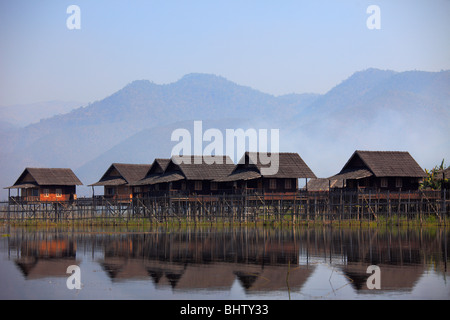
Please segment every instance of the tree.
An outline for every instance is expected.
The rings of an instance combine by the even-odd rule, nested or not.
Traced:
[[[448,177],[445,177],[444,172],[444,170],[448,169],[448,165],[446,168],[444,164],[444,158],[439,166],[435,166],[433,169],[429,170],[425,169],[425,171],[427,175],[424,179],[420,186],[421,189],[441,190],[442,183],[448,183]]]

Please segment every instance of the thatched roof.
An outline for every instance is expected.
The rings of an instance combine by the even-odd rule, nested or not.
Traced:
[[[122,178],[107,177],[103,179],[102,179],[98,182],[94,184],[88,185],[91,186],[117,186],[127,184],[127,182],[126,180]]]
[[[164,174],[152,181],[151,184],[175,181],[184,179],[189,180],[214,180],[228,175],[231,173],[235,166],[231,159],[227,156],[184,156],[182,159],[172,158],[165,171]]]
[[[215,179],[215,181],[220,182],[242,181],[244,181],[256,179],[262,177],[262,176],[259,172],[251,170],[237,170],[239,171],[235,171],[231,174],[222,178]]]
[[[311,179],[311,180],[307,182],[307,184],[304,189],[308,188],[306,189],[309,191],[329,191],[330,188],[341,188],[343,187],[343,183],[342,179],[338,180],[339,179],[322,178],[319,178],[315,179]]]
[[[40,186],[49,186],[53,185],[62,186],[71,186],[82,185],[82,183],[74,173],[71,169],[65,168],[26,168],[14,184],[13,186],[7,187],[7,189],[20,188],[34,188]]]
[[[217,181],[231,181],[255,179],[263,176],[271,178],[316,178],[315,174],[311,170],[297,153],[265,153],[246,152],[230,175]],[[265,174],[263,169],[268,169],[271,168],[276,170],[270,174]],[[262,158],[264,154],[268,158],[266,159]]]
[[[326,180],[341,180],[356,179],[360,179],[372,176],[373,174],[372,172],[366,169],[356,168],[352,168],[354,169],[346,169],[340,172],[340,173],[329,178]]]
[[[446,179],[450,179],[450,167],[447,168],[442,170],[438,170],[435,175],[436,179],[441,180]]]
[[[423,177],[426,175],[424,171],[417,163],[408,152],[400,151],[361,151],[357,150],[348,161],[339,174],[348,174],[351,170],[360,169],[365,169],[377,177]],[[354,177],[357,178],[363,177],[369,174],[368,172],[358,171],[360,172],[352,172],[353,176],[356,173],[361,175]]]
[[[175,172],[168,172],[166,173],[161,175],[153,179],[149,182],[149,184],[166,183],[182,180],[186,179],[185,178],[185,176],[183,174]]]
[[[161,177],[170,162],[170,159],[164,159],[159,158],[155,159],[150,168],[143,179],[142,179],[130,184],[134,186],[147,185],[151,184],[156,181],[157,178]]]
[[[98,182],[90,185],[91,186],[114,186],[133,183],[143,178],[144,178],[151,166],[150,164],[133,164],[113,163]]]

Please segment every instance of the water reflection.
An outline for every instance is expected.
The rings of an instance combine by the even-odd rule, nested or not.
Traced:
[[[381,268],[381,288],[385,291],[394,290],[411,291],[422,276],[431,269],[446,278],[449,253],[448,229],[339,229],[326,227],[322,228],[298,228],[278,229],[256,228],[199,228],[136,230],[121,230],[117,229],[103,230],[90,229],[62,230],[55,229],[47,230],[9,229],[7,237],[2,238],[1,250],[8,253],[9,260],[13,262],[27,280],[49,277],[67,277],[67,266],[89,260],[98,264],[112,283],[133,283],[151,282],[156,290],[168,288],[174,292],[215,291],[231,291],[236,282],[249,295],[283,291],[300,292],[307,287],[306,283],[318,270],[318,266],[325,265],[333,272],[339,273],[357,293],[374,292],[368,289],[366,283],[368,277],[367,268],[371,264]],[[331,273],[320,275],[329,278]]]
[[[68,265],[80,264],[76,259],[76,244],[72,241],[59,237],[30,238],[26,237],[22,239],[15,238],[9,247],[9,251],[15,247],[18,252],[18,258],[13,260],[26,279],[36,279],[48,277],[67,277],[66,270]]]
[[[141,279],[150,278],[157,287],[169,286],[174,289],[181,290],[202,289],[229,290],[236,278],[246,291],[282,290],[286,288],[286,269],[288,265],[297,265],[299,258],[299,247],[296,237],[292,234],[283,234],[256,229],[207,230],[203,229],[193,229],[176,232],[166,232],[162,230],[156,232],[143,234],[131,234],[124,236],[116,235],[108,236],[109,240],[104,242],[104,259],[98,261],[113,281],[119,281],[136,278]],[[291,287],[300,288],[316,266],[293,270],[290,276]]]

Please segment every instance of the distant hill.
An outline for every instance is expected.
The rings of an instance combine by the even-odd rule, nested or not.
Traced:
[[[65,114],[83,105],[84,103],[72,101],[47,101],[45,102],[7,106],[0,106],[0,118],[2,122],[9,123],[9,125],[17,127],[23,127],[38,122],[42,119],[51,117],[58,114]],[[0,124],[1,127],[4,127],[4,124]]]
[[[355,149],[376,150],[402,150],[409,151],[423,167],[432,167],[444,158],[450,159],[450,71],[434,72],[411,71],[405,72],[397,72],[371,69],[356,73],[317,99],[301,114],[292,118],[288,125],[293,134],[301,134],[314,151],[326,153],[328,158],[315,161],[325,176],[341,169],[348,157]]]
[[[11,185],[26,166],[69,167],[80,173],[81,180],[86,185],[96,181],[106,169],[105,165],[114,162],[129,162],[133,163],[152,162],[154,157],[169,157],[172,145],[169,133],[180,126],[192,126],[193,120],[205,120],[205,126],[215,126],[223,131],[227,128],[279,128],[281,133],[280,150],[299,153],[318,176],[326,176],[337,172],[355,149],[387,150],[392,149],[409,150],[422,166],[433,166],[450,155],[449,129],[450,117],[450,71],[434,72],[396,72],[387,70],[369,69],[354,74],[323,95],[313,94],[291,94],[278,97],[236,84],[220,76],[204,74],[190,74],[171,84],[159,85],[146,80],[135,81],[102,100],[21,128],[3,126],[0,122],[0,160],[2,164],[0,171],[0,180],[4,186]]]

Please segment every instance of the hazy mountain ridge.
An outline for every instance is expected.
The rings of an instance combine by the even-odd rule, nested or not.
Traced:
[[[89,184],[104,172],[96,172],[107,162],[142,162],[147,153],[149,163],[156,157],[169,157],[168,151],[174,144],[168,137],[168,132],[184,121],[187,126],[194,120],[205,120],[205,128],[222,123],[230,128],[253,127],[280,129],[280,151],[298,151],[319,177],[335,171],[354,149],[399,149],[411,151],[420,164],[432,161],[436,162],[449,155],[450,89],[450,71],[434,72],[411,71],[405,72],[396,72],[388,70],[368,69],[354,74],[323,95],[313,94],[292,94],[275,96],[247,87],[236,84],[220,76],[204,74],[189,74],[174,83],[159,85],[147,80],[134,81],[104,99],[76,109],[68,113],[55,116],[19,129],[0,127],[3,134],[0,140],[2,168],[0,178],[5,186],[13,183],[25,166],[71,167],[82,172],[82,183]],[[166,135],[158,135],[158,127]]]
[[[313,117],[306,121],[323,119],[325,114],[329,114],[326,118],[332,122],[344,123],[353,120],[366,122],[371,120],[376,115],[382,116],[383,112],[398,112],[400,116],[408,117],[422,115],[435,112],[444,114],[444,118],[449,117],[450,105],[450,71],[435,72],[411,71],[401,73],[388,70],[369,69],[365,71],[358,72],[319,98],[310,105],[309,112]]]
[[[80,102],[70,101],[48,101],[44,102],[7,106],[0,107],[0,117],[3,122],[7,122],[11,126],[15,128],[24,127],[33,123],[36,123],[43,119],[55,116],[57,114],[64,114],[70,112],[75,108],[84,105]],[[1,124],[0,127],[5,127],[6,124]]]

